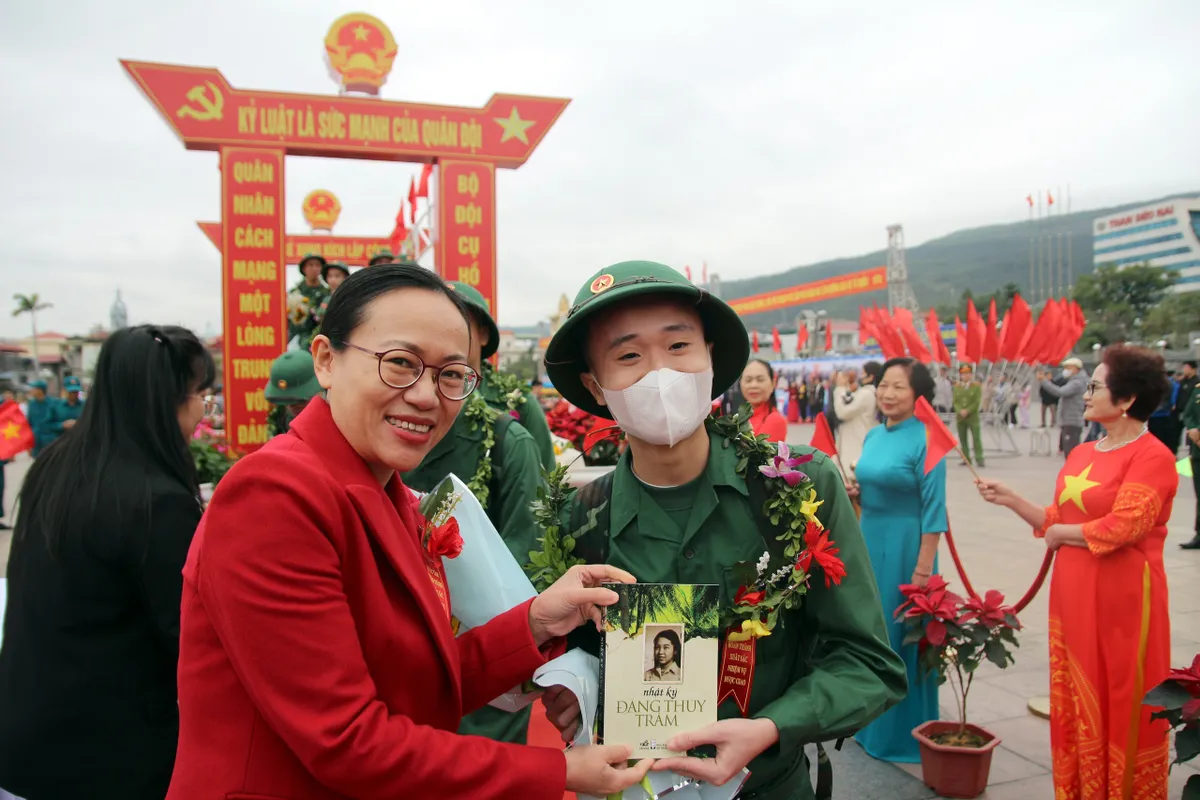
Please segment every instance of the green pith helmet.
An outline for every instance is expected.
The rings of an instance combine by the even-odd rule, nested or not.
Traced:
[[[339,270],[348,278],[350,274],[350,270],[348,266],[341,262],[335,262],[329,262],[323,265],[321,276],[324,281],[328,284],[328,273],[332,270]]]
[[[461,296],[464,301],[470,306],[475,313],[476,318],[480,321],[488,335],[487,341],[484,342],[481,351],[481,358],[485,360],[489,358],[498,350],[500,337],[498,327],[490,312],[490,306],[486,298],[475,288],[465,283],[457,281],[447,281],[447,285]]]
[[[322,391],[315,374],[314,363],[310,353],[302,350],[289,350],[277,358],[272,364],[268,383],[264,391],[265,400],[276,405],[291,405],[306,401],[316,396]]]
[[[611,412],[597,402],[581,381],[580,375],[588,370],[584,356],[584,349],[589,323],[597,313],[633,298],[651,296],[675,296],[693,302],[703,321],[706,340],[712,344],[713,381],[712,399],[718,397],[738,380],[749,359],[750,346],[745,326],[737,314],[729,305],[693,284],[677,271],[665,265],[647,261],[629,261],[613,265],[597,272],[582,285],[565,320],[550,342],[545,357],[547,373],[553,385],[566,400],[589,413],[611,419]]]
[[[320,263],[323,272],[327,262],[324,257],[318,253],[312,252],[308,252],[299,260],[298,267],[303,276],[304,267],[307,261],[312,260],[316,260]]]
[[[384,259],[388,259],[394,262],[396,258],[394,254],[390,250],[385,248],[377,252],[369,258],[368,266],[373,266],[381,260]]]

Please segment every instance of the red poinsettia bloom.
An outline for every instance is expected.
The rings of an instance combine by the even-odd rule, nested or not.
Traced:
[[[804,536],[805,549],[798,558],[797,565],[806,573],[814,561],[821,568],[824,574],[825,586],[839,585],[847,573],[843,562],[838,556],[839,548],[829,540],[827,531],[814,521],[808,520]]]
[[[965,609],[959,621],[962,624],[976,619],[989,629],[1007,626],[1009,617],[1015,618],[1015,613],[1012,608],[1004,605],[1004,595],[997,590],[988,590],[983,598],[976,596],[970,597],[965,604]]]
[[[765,597],[765,591],[760,591],[748,592],[745,586],[741,586],[737,591],[734,598],[735,605],[745,603],[749,605],[758,605]]]
[[[1182,707],[1182,718],[1184,722],[1189,723],[1200,721],[1200,698],[1189,701]]]
[[[924,587],[913,584],[904,584],[899,587],[906,600],[897,610],[896,614],[911,617],[927,615],[940,622],[949,622],[956,621],[958,617],[957,609],[963,602],[959,596],[947,590],[948,585],[942,576],[936,574],[931,576]]]
[[[1172,669],[1169,679],[1179,684],[1194,696],[1200,698],[1200,655],[1196,655],[1191,666],[1184,669]]]
[[[461,552],[463,547],[463,542],[456,519],[453,517],[440,527],[433,528],[428,543],[428,549],[431,555],[438,557],[456,558]]]

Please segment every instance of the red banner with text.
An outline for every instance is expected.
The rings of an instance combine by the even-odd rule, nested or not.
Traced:
[[[237,452],[246,453],[267,442],[267,418],[270,407],[263,395],[273,361],[286,347],[285,232],[284,150],[222,146],[220,153],[222,189],[222,280],[223,300],[225,428],[228,442]]]
[[[821,302],[842,296],[887,289],[887,267],[882,266],[760,294],[727,301],[741,317],[789,307]]]
[[[288,265],[296,265],[306,254],[317,253],[328,261],[339,261],[351,267],[364,267],[368,265],[369,260],[379,252],[391,248],[388,238],[368,237],[305,235],[291,234],[285,237],[285,260]],[[198,222],[197,225],[219,251],[223,241],[221,224],[216,222]]]
[[[444,279],[464,282],[476,288],[488,301],[493,319],[498,319],[497,305],[495,201],[495,166],[485,163],[448,160],[439,162],[439,223],[437,253],[438,271]]]

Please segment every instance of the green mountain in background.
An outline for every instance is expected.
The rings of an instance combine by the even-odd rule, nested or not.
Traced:
[[[1066,241],[1068,232],[1072,243],[1071,262],[1074,277],[1093,272],[1092,225],[1095,218],[1200,193],[1195,191],[1106,208],[1091,209],[1035,221],[995,225],[958,231],[905,250],[910,282],[922,309],[959,301],[967,288],[976,296],[992,294],[1010,283],[1019,286],[1024,294],[1029,295],[1031,236],[1063,234],[1063,263],[1067,262]],[[822,262],[756,278],[722,281],[721,296],[729,300],[754,295],[887,264],[886,248],[865,255]],[[792,327],[801,308],[824,309],[831,318],[857,319],[859,305],[887,305],[887,291],[876,291],[748,316],[747,323],[760,329],[774,325]],[[886,232],[881,225],[880,240],[886,240]]]

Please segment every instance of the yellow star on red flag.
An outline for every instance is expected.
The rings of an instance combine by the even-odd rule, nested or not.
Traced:
[[[1073,502],[1082,512],[1087,513],[1083,500],[1083,493],[1092,488],[1101,485],[1100,483],[1089,479],[1090,471],[1093,465],[1089,463],[1078,476],[1064,476],[1064,488],[1058,499],[1058,504],[1062,507],[1067,501]]]
[[[14,423],[10,421],[0,432],[2,432],[5,439],[16,439],[20,434],[21,428]]]

